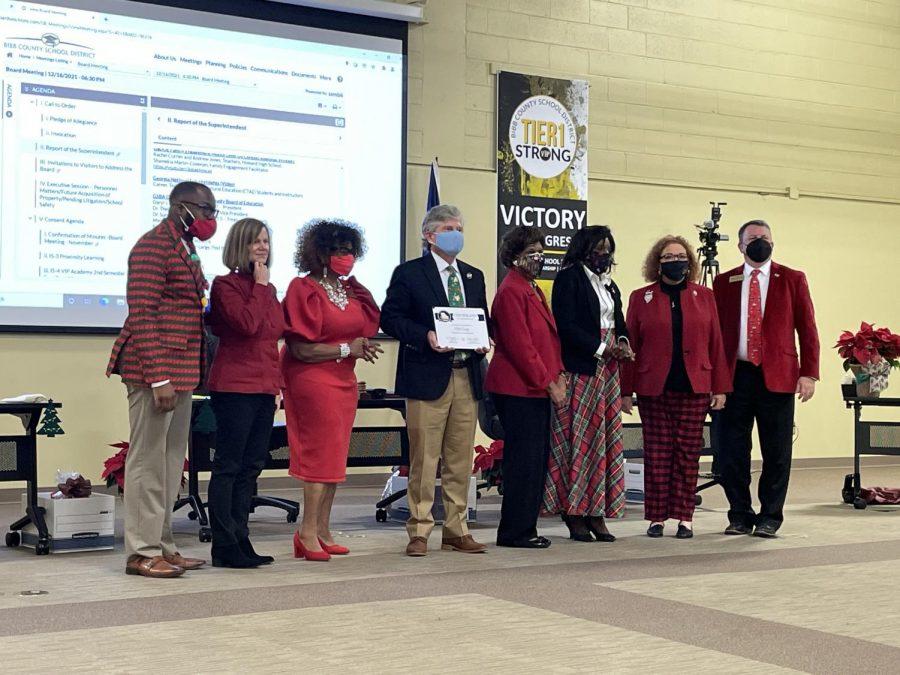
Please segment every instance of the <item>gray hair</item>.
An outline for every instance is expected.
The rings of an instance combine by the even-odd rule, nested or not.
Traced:
[[[771,233],[771,228],[769,224],[764,220],[760,219],[754,219],[745,223],[739,228],[738,235],[738,243],[742,243],[744,233],[747,228],[751,226],[758,226],[765,227]]]
[[[425,239],[425,235],[436,230],[439,225],[450,220],[458,220],[463,225],[463,218],[459,209],[453,205],[447,204],[440,204],[431,208],[426,215],[422,225],[423,242]]]

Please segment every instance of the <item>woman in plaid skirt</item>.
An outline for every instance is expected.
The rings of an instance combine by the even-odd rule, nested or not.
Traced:
[[[692,522],[700,454],[703,442],[703,424],[709,409],[721,410],[725,403],[725,393],[731,390],[713,291],[695,283],[699,269],[695,252],[684,238],[669,235],[656,242],[645,259],[643,273],[649,285],[634,291],[629,298],[627,324],[636,358],[623,369],[622,411],[631,414],[631,393],[637,392],[642,425],[644,451],[645,519],[649,521],[648,537],[662,537],[666,519],[679,519],[676,537],[684,539],[693,537]]]
[[[614,263],[615,243],[608,226],[591,226],[579,230],[572,238],[553,286],[552,305],[560,339],[567,382],[566,405],[554,409],[551,424],[551,448],[543,499],[543,511],[548,514],[560,514],[569,528],[571,537],[578,541],[614,541],[604,522],[604,517],[618,517],[623,513],[625,500],[619,369],[619,361],[632,358],[619,290],[609,274]]]

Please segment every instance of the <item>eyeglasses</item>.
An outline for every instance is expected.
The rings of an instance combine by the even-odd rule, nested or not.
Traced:
[[[216,218],[219,212],[219,211],[212,206],[208,204],[204,203],[196,203],[187,201],[183,201],[182,204],[188,204],[194,206],[198,208],[202,211],[205,216],[212,218]]]
[[[688,254],[665,254],[660,257],[660,262],[685,261],[689,260]]]

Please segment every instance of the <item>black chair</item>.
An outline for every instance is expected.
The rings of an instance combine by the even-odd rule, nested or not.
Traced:
[[[504,436],[502,426],[499,419],[494,402],[490,393],[485,391],[482,399],[478,405],[478,419],[479,425],[483,433],[493,440],[502,440]],[[483,382],[486,378],[488,363],[486,358],[481,361],[482,378]]]

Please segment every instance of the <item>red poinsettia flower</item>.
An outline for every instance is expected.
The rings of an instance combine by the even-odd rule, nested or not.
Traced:
[[[129,447],[129,443],[125,441],[109,445],[110,447],[119,448],[119,451],[104,462],[104,470],[101,477],[105,479],[107,486],[117,485],[120,490],[124,490],[125,466],[126,457]]]
[[[502,459],[503,453],[503,440],[496,440],[487,448],[481,445],[475,447],[475,456],[473,468],[473,472],[489,470],[494,467],[495,463],[499,463]]]
[[[880,362],[883,358],[891,361],[892,365],[897,366],[896,361],[900,356],[900,335],[895,334],[888,328],[877,328],[872,324],[861,322],[859,330],[855,333],[846,330],[842,332],[837,342],[834,346],[845,361],[844,365],[845,369],[854,364],[866,365]]]
[[[126,457],[130,446],[128,442],[123,441],[115,444],[109,444],[110,447],[119,448],[119,452],[105,460],[103,473],[101,474],[101,478],[105,479],[107,487],[116,484],[121,492],[124,492],[125,476],[125,467]],[[185,459],[183,466],[183,471],[187,473],[189,466],[188,460]],[[183,488],[186,482],[184,474],[181,481],[181,485]]]

